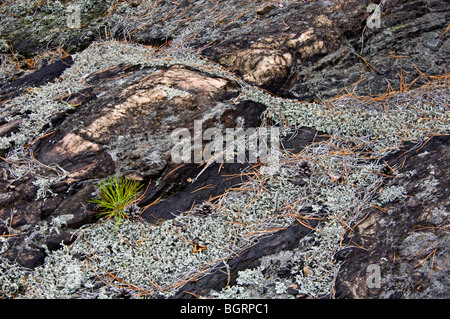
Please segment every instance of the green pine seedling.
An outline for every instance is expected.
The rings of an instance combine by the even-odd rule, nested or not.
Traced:
[[[99,184],[99,193],[96,198],[92,199],[91,202],[96,204],[99,210],[97,214],[101,217],[105,216],[108,218],[116,218],[118,226],[123,218],[130,218],[124,210],[127,206],[136,201],[142,187],[137,181],[129,180],[125,178],[111,177]]]

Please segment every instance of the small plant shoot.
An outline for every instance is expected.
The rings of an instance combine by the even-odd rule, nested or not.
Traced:
[[[127,179],[123,177],[111,177],[99,184],[99,192],[96,198],[95,198],[90,202],[97,204],[98,214],[100,217],[115,218],[117,219],[117,224],[118,226],[123,218],[132,218],[136,216],[130,216],[128,207],[135,204],[138,200],[142,186],[139,182]]]

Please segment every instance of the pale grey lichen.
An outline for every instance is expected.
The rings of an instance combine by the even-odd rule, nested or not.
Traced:
[[[50,222],[50,228],[49,232],[55,230],[57,234],[59,234],[62,227],[67,225],[67,222],[73,219],[73,214],[63,214],[52,218]]]
[[[54,183],[56,180],[52,178],[39,178],[32,182],[33,185],[38,187],[36,198],[36,200],[38,200],[46,198],[49,193],[52,196],[58,196],[51,189],[51,187]]]
[[[28,298],[51,299],[67,299],[72,298],[74,293],[81,289],[90,289],[94,287],[95,283],[95,275],[87,271],[85,262],[74,257],[68,253],[69,247],[66,246],[61,249],[53,252],[45,259],[45,263],[41,266],[37,268],[24,279],[23,288],[26,292],[23,297]]]
[[[197,217],[189,213],[165,222],[159,226],[125,220],[119,229],[115,228],[114,222],[106,221],[79,230],[77,234],[78,238],[68,250],[60,250],[48,256],[44,265],[36,269],[27,279],[27,284],[34,289],[28,291],[29,297],[51,297],[64,298],[78,291],[83,296],[83,291],[91,287],[99,277],[107,282],[111,282],[111,286],[125,283],[136,290],[137,294],[145,295],[158,293],[169,296],[184,282],[208,271],[219,262],[233,255],[258,235],[258,230],[265,230],[267,221],[260,226],[254,222],[254,216],[246,215],[244,211],[238,216],[232,216],[231,211],[226,214],[213,212],[206,216]],[[77,255],[85,256],[89,250],[94,254],[85,261],[90,267],[79,268],[82,262],[76,259]],[[205,250],[194,252],[192,242],[198,238],[201,245],[206,246]],[[49,266],[58,270],[58,276],[50,274]],[[67,265],[74,262],[73,268]],[[249,235],[254,232],[254,236]]]
[[[442,206],[438,206],[431,211],[431,216],[429,220],[429,222],[433,223],[435,225],[439,225],[448,218],[450,214],[448,213],[447,208]]]
[[[318,229],[320,232],[315,232],[310,235],[313,239],[307,237],[300,243],[305,242],[304,250],[301,255],[306,265],[312,270],[307,274],[302,272],[295,276],[300,291],[305,292],[309,295],[316,297],[321,294],[330,294],[333,290],[335,276],[341,264],[332,262],[334,255],[340,247],[340,239],[343,234],[344,227],[337,219],[335,222],[322,226]],[[307,243],[312,240],[314,245]]]
[[[22,147],[25,143],[30,142],[41,134],[46,134],[42,130],[44,126],[50,122],[49,120],[51,116],[58,112],[73,108],[74,107],[62,101],[57,101],[59,97],[75,93],[85,87],[84,80],[92,74],[110,67],[123,63],[130,65],[138,64],[149,56],[153,54],[153,49],[133,44],[126,45],[119,42],[111,42],[107,43],[94,43],[85,50],[73,56],[74,64],[63,73],[55,82],[49,83],[38,88],[30,89],[2,106],[2,117],[8,121],[13,121],[19,118],[23,120],[20,129],[20,133],[13,134],[9,137],[2,137],[0,140],[0,146],[3,150],[13,145],[17,148]]]
[[[273,96],[255,87],[245,87],[243,91],[242,100],[248,99],[262,104],[267,105],[266,116],[273,119],[279,123],[286,123],[290,126],[303,126],[312,127],[344,139],[358,141],[362,139],[368,142],[377,156],[388,150],[397,148],[402,140],[421,140],[427,134],[448,133],[450,117],[445,104],[439,103],[433,105],[429,101],[404,95],[402,103],[391,102],[387,113],[378,105],[368,107],[355,98],[350,101],[342,98],[333,104],[333,109],[317,103],[306,103]],[[436,96],[440,96],[440,90],[444,87],[440,87],[435,89],[431,88],[427,98],[432,101],[433,97],[432,91],[436,89]],[[409,107],[408,102],[415,104]],[[443,100],[449,99],[444,97]]]
[[[264,276],[261,271],[262,270],[261,268],[263,267],[258,267],[254,269],[248,269],[241,271],[238,272],[238,277],[236,280],[238,285],[244,286],[249,285],[256,285],[260,283],[263,280]]]
[[[240,189],[231,190],[218,199],[211,214],[200,216],[186,212],[157,226],[126,219],[118,230],[111,220],[84,227],[77,232],[78,238],[71,246],[49,253],[44,264],[33,270],[23,270],[14,263],[1,260],[1,290],[9,296],[22,291],[22,296],[31,298],[114,297],[118,289],[124,286],[135,291],[140,296],[161,294],[170,297],[184,282],[206,275],[214,267],[232,257],[262,237],[293,223],[297,214],[303,214],[307,207],[313,207],[313,214],[325,210],[329,221],[318,225],[318,231],[300,240],[298,248],[289,256],[305,263],[311,271],[307,274],[297,271],[290,280],[266,278],[263,271],[269,269],[274,262],[288,256],[286,252],[264,258],[261,267],[239,273],[237,284],[222,291],[211,293],[213,297],[238,297],[261,296],[265,293],[257,288],[263,282],[273,284],[273,296],[287,297],[285,287],[295,282],[301,291],[313,296],[330,293],[339,264],[333,264],[332,257],[339,247],[344,227],[358,220],[365,208],[401,198],[404,191],[401,185],[392,185],[377,193],[383,179],[378,173],[382,165],[373,159],[396,149],[403,140],[420,140],[431,134],[448,132],[449,113],[444,104],[433,103],[432,98],[412,100],[410,105],[399,99],[385,110],[379,105],[362,105],[358,99],[339,99],[331,109],[320,103],[304,103],[274,96],[246,83],[233,73],[189,50],[188,45],[172,47],[157,52],[152,48],[129,43],[111,42],[94,43],[85,50],[74,55],[74,64],[56,81],[38,88],[31,89],[2,106],[2,119],[9,121],[23,119],[19,132],[0,139],[0,148],[9,150],[8,161],[27,163],[21,166],[11,166],[10,171],[17,178],[36,173],[40,165],[31,159],[23,146],[46,133],[44,129],[54,113],[74,108],[56,98],[85,89],[85,81],[93,74],[119,64],[155,67],[182,65],[238,83],[242,91],[239,99],[257,102],[267,106],[265,116],[274,120],[278,125],[292,127],[309,126],[333,135],[329,141],[311,144],[299,154],[289,154],[280,150],[282,160],[275,174],[258,174],[258,179],[252,179]],[[133,141],[143,142],[128,150],[134,155],[146,150],[145,161],[150,165],[162,163],[160,148],[153,153],[148,150],[161,147],[161,143],[152,144],[159,136],[134,136]],[[126,171],[133,163],[120,161],[125,157],[116,150],[131,136],[116,136],[111,143],[110,153],[118,165],[118,174]],[[304,185],[296,185],[288,180],[299,173],[295,164],[306,159],[311,167]],[[44,197],[52,182],[49,176],[34,182],[41,187],[37,197]],[[437,183],[434,179],[426,181],[418,198],[430,196]],[[186,93],[172,88],[164,87],[169,99]],[[218,103],[208,116],[217,116],[229,103]],[[206,249],[194,253],[192,244],[197,238]],[[181,44],[197,31],[195,27],[183,35]],[[125,14],[133,11],[125,4],[120,4],[119,11]],[[64,222],[55,220],[52,226],[57,227]],[[372,159],[366,155],[371,150]]]
[[[6,40],[4,39],[0,39],[0,53],[9,53],[9,51],[10,49],[8,44]],[[4,62],[3,59],[2,62]]]
[[[154,88],[159,89],[160,89],[167,93],[167,99],[170,100],[171,100],[176,97],[181,96],[185,96],[190,95],[190,93],[186,91],[177,89],[176,88],[165,86],[159,85]]]
[[[403,185],[394,185],[387,187],[382,189],[382,190],[379,194],[376,202],[379,206],[383,206],[387,203],[391,202],[400,198],[403,198],[406,193],[406,191]]]
[[[0,257],[0,296],[2,297],[13,298],[20,295],[23,291],[23,279],[29,274],[33,272],[25,267],[22,267],[15,262],[12,262],[5,258]]]
[[[424,179],[421,184],[420,186],[422,191],[415,195],[420,200],[426,199],[432,197],[432,193],[436,191],[436,187],[439,185],[439,181],[433,176],[431,176],[431,178]]]
[[[225,288],[220,291],[211,291],[208,296],[212,298],[295,298],[286,290],[290,286],[295,285],[299,293],[315,298],[321,295],[328,295],[332,290],[336,274],[339,269],[340,263],[333,263],[333,255],[339,248],[339,239],[343,229],[338,221],[320,228],[318,232],[313,232],[299,241],[299,246],[293,250],[285,251],[262,257],[260,266],[238,272],[236,284]],[[278,272],[281,268],[284,273],[290,272],[290,276],[279,277]]]

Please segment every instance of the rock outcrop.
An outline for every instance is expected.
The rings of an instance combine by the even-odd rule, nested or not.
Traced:
[[[448,298],[448,192],[449,106],[448,79],[450,7],[448,1],[431,0],[347,1],[213,1],[102,1],[82,0],[68,4],[12,1],[1,7],[0,48],[0,270],[0,293],[1,297],[119,298],[125,289],[136,297],[326,298]],[[207,159],[208,138],[203,139],[184,164],[175,160],[173,151],[180,139],[171,134],[180,128],[193,143],[198,133],[198,122],[203,133],[210,128],[223,135],[229,129],[277,128],[280,140],[277,163],[237,161]],[[138,181],[145,187],[138,202],[141,216],[115,228],[115,221],[98,221],[92,201],[100,181],[114,174]]]

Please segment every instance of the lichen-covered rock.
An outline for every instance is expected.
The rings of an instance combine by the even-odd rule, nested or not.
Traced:
[[[448,94],[449,10],[444,1],[381,0],[378,12],[370,1],[145,1],[91,1],[51,2],[10,0],[0,7],[0,240],[0,295],[10,297],[50,298],[185,297],[199,296],[230,298],[377,298],[446,297],[448,203]],[[214,161],[195,149],[189,163],[178,163],[173,157],[175,128],[195,136],[200,121],[203,129],[213,128],[222,133],[228,128],[260,129],[273,128],[279,133],[278,163]],[[115,174],[143,183],[143,193],[128,209],[134,218],[120,222],[95,219],[96,206],[90,202],[100,181]],[[244,153],[249,156],[250,140]]]
[[[342,241],[349,246],[336,254],[339,260],[345,261],[341,267],[336,284],[336,296],[351,298],[448,298],[448,279],[446,275],[448,271],[448,237],[445,233],[449,222],[447,210],[448,206],[449,190],[448,185],[450,173],[448,167],[439,165],[448,161],[448,145],[449,141],[448,137],[435,137],[422,147],[398,152],[385,161],[393,167],[405,163],[397,172],[399,177],[389,183],[401,184],[405,190],[404,195],[379,209],[375,208],[368,211],[365,219],[354,228]],[[371,271],[367,271],[369,265],[376,265],[379,269],[378,285],[372,285]]]

